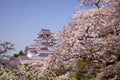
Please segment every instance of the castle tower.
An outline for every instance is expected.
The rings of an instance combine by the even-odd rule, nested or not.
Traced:
[[[53,53],[53,47],[56,41],[53,37],[52,35],[54,34],[50,32],[52,31],[45,29],[41,29],[41,30],[38,34],[38,35],[37,39],[33,40],[36,42],[33,44],[32,44],[28,51],[27,57],[28,55],[29,59],[36,60],[43,60],[48,56],[50,56],[48,55]]]

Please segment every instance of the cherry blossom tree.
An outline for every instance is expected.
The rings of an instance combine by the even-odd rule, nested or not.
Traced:
[[[89,77],[103,79],[103,78],[109,80],[113,79],[115,80],[120,79],[119,73],[120,71],[120,67],[118,66],[120,63],[120,18],[120,0],[81,0],[80,3],[81,1],[80,7],[81,5],[83,6],[87,4],[91,5],[92,4],[93,4],[98,7],[96,8],[92,8],[88,10],[85,10],[77,12],[73,15],[73,21],[71,21],[68,25],[64,26],[62,30],[56,36],[59,41],[59,42],[56,46],[54,54],[50,56],[49,61],[48,60],[49,65],[48,67],[53,70],[57,70],[61,68],[61,64],[62,65],[68,64],[70,68],[71,67],[72,67],[70,71],[75,72],[75,74],[80,75],[78,76],[82,75],[82,78],[77,78],[79,79],[83,79],[83,77]]]
[[[10,43],[12,42],[5,41],[1,42],[3,41],[0,41],[0,68],[3,67],[8,67],[9,61],[10,60],[7,60],[3,59],[7,57],[8,58],[10,56],[5,55],[8,51],[13,50],[14,50],[14,44]]]
[[[0,54],[3,54],[11,50],[14,50],[14,44],[10,43],[12,42],[5,41],[1,42],[0,40]]]

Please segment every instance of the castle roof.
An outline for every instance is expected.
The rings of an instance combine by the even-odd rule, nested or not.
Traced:
[[[51,34],[51,33],[49,29],[41,29],[40,34]]]
[[[40,48],[40,50],[48,50],[48,48]]]
[[[49,54],[45,53],[40,53],[40,55],[38,56],[43,57],[48,57]]]
[[[38,34],[39,36],[37,37],[37,39],[34,39],[34,40],[36,43],[32,44],[31,47],[33,47],[33,48],[31,48],[29,50],[31,53],[34,54],[33,56],[31,57],[31,60],[33,58],[34,59],[44,58],[44,57],[47,57],[50,53],[52,53],[52,48],[54,44],[55,39],[53,38],[54,36],[52,36],[53,35],[53,33],[51,33],[51,31],[49,29],[41,29],[41,31]],[[35,54],[34,53],[35,53]]]
[[[29,58],[25,55],[21,55],[18,57],[22,60],[28,60]]]
[[[30,52],[33,53],[37,53],[36,50],[36,48],[29,48]]]
[[[12,65],[20,65],[21,64],[20,61],[16,60],[12,60],[12,62],[11,60],[9,64]]]
[[[51,43],[47,42],[41,42],[42,45],[49,45]]]
[[[39,43],[35,43],[35,44],[30,45],[32,46],[39,46],[41,44]]]

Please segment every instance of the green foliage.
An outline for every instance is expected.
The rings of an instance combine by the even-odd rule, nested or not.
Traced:
[[[93,80],[96,79],[92,76],[89,76],[81,74],[81,73],[78,72],[76,73],[75,74],[71,79],[72,80]]]
[[[86,69],[85,68],[89,66],[91,66],[92,62],[88,60],[83,60],[85,59],[81,60],[78,59],[76,63],[76,64],[78,71],[85,72],[86,72]]]
[[[0,68],[0,80],[48,80],[43,76],[40,73],[37,72],[34,72],[33,67],[28,66],[28,64],[22,65],[17,68],[13,68],[12,67],[9,69],[9,68]],[[48,79],[49,80],[49,79]]]
[[[77,62],[77,66],[80,67],[84,67],[90,64],[90,61],[84,60],[78,60]]]
[[[67,70],[65,67],[65,65],[61,64],[59,69],[58,69],[53,72],[57,75],[55,76],[60,76],[65,74]]]
[[[56,75],[52,70],[46,70],[43,75],[44,80],[55,80],[53,79],[57,76]]]
[[[77,80],[77,78],[75,77],[73,77],[68,79],[66,80]]]
[[[14,54],[13,57],[18,58],[19,54]]]
[[[62,68],[64,67],[62,65],[61,68],[56,70],[46,70],[43,75],[44,75],[44,78],[45,76],[47,80],[54,80],[56,76],[57,77],[63,75],[66,73],[66,70]]]
[[[25,53],[21,50],[19,53],[19,55],[23,55]]]
[[[98,37],[100,38],[105,36],[105,34],[99,33]]]
[[[116,54],[119,61],[120,59],[120,50],[118,50],[115,52],[115,56]]]
[[[103,78],[91,78],[93,79],[89,79],[92,80],[107,80]]]
[[[21,50],[18,54],[14,54],[13,57],[18,58],[19,55],[23,55],[25,53]]]
[[[30,64],[24,64],[25,68],[26,67]]]
[[[24,52],[26,55],[27,53],[29,49],[29,48],[30,47],[26,46]]]
[[[104,78],[96,78],[92,76],[88,76],[80,74],[81,73],[77,73],[71,78],[67,80],[108,80]]]
[[[13,72],[8,69],[6,69],[0,68],[0,80],[19,80],[17,76],[16,77],[14,73],[11,73]]]
[[[60,76],[65,74],[67,72],[65,71],[58,70],[56,71],[55,72],[56,76]]]
[[[104,79],[100,78],[102,79],[96,78],[97,71],[98,72],[102,70],[105,70],[105,64],[97,63],[86,59],[88,58],[84,56],[84,58],[80,60],[79,58],[76,62],[76,68],[77,70],[73,77],[77,79],[78,80],[106,80]],[[90,71],[91,71],[89,75],[88,72]]]

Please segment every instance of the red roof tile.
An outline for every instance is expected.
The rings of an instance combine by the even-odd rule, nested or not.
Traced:
[[[50,30],[46,29],[41,29],[40,33],[45,34],[51,34]]]
[[[54,46],[51,44],[47,46],[52,47]]]
[[[29,58],[25,55],[21,55],[18,57],[22,60],[28,60]]]
[[[48,50],[48,48],[40,48],[40,50]]]
[[[20,65],[21,64],[20,61],[16,60],[12,60],[12,62],[11,60],[9,64],[12,65]]]
[[[35,49],[36,48],[29,48],[30,52],[33,53],[37,53]]]
[[[41,42],[42,45],[49,45],[49,42]]]
[[[29,51],[32,53],[38,53],[35,51]]]
[[[48,57],[49,54],[45,53],[40,53],[40,55],[38,56],[43,57]]]
[[[44,40],[48,41],[50,38],[48,37],[44,37],[40,40]]]

